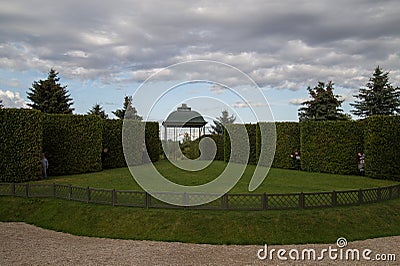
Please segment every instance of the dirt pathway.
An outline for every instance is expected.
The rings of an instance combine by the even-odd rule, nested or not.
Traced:
[[[336,244],[328,245],[300,245],[278,246],[268,246],[268,250],[275,249],[286,249],[286,256],[290,260],[286,261],[278,260],[276,252],[273,253],[274,259],[259,260],[256,252],[264,246],[248,245],[244,246],[232,245],[215,245],[193,244],[170,242],[140,241],[107,239],[76,236],[44,229],[23,223],[0,223],[0,265],[139,265],[318,265],[400,265],[400,236],[380,238],[363,241],[356,241],[350,243],[342,250],[360,248],[360,257],[362,251],[367,248],[373,251],[369,256],[373,258],[377,253],[395,254],[397,261],[387,262],[368,261],[363,260],[350,262],[330,260],[327,252],[323,261],[294,261],[289,258],[290,250],[296,248],[301,253],[306,248],[312,248],[316,250],[316,258],[321,254],[321,250],[330,246],[337,248]],[[297,253],[291,253],[292,257]],[[262,257],[264,252],[259,253]]]

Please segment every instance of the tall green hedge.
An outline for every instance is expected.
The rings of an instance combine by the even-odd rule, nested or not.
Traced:
[[[100,117],[93,115],[84,116],[82,115],[45,115],[43,127],[43,147],[49,162],[49,175],[63,175],[99,171],[102,169],[101,160],[103,121]]]
[[[0,109],[0,137],[1,141],[0,150],[0,182],[23,182],[37,179],[41,177],[41,165],[42,143],[42,122],[43,116],[39,111],[20,109]]]
[[[156,122],[142,122],[134,120],[129,120],[125,119],[123,123],[122,134],[123,147],[123,151],[127,156],[125,157],[128,166],[133,166],[142,164],[144,162],[155,162],[159,160],[160,152],[160,147],[159,124]],[[143,144],[146,143],[147,154],[143,153]],[[144,129],[145,135],[142,135]]]
[[[400,116],[377,116],[366,119],[365,136],[364,134],[365,142],[365,167],[366,175],[372,177],[376,178],[400,180]]]
[[[107,148],[108,150],[104,157],[103,168],[107,169],[109,168],[113,168],[126,167],[126,163],[123,151],[122,142],[122,132],[123,120],[117,119],[112,120],[110,119],[105,119],[103,125],[103,148]]]
[[[323,172],[337,174],[354,174],[358,173],[356,154],[363,149],[363,123],[358,121],[328,121],[320,122],[310,121],[300,123],[301,149],[301,163],[303,170],[314,172]]]
[[[225,126],[226,128],[224,134],[224,159],[227,163],[228,161],[236,163],[247,163],[254,162],[256,154],[255,149],[255,132],[256,134],[255,125],[246,125],[243,128],[243,124],[230,124]],[[246,142],[246,137],[242,135],[247,133],[248,137],[248,142]],[[238,151],[231,155],[231,149]],[[247,148],[249,150],[249,155],[245,156]],[[249,136],[248,128],[253,131],[250,132],[251,136]],[[232,137],[233,143],[231,140]],[[254,126],[254,128],[251,127]]]
[[[248,134],[249,140],[250,149],[249,154],[249,159],[248,163],[252,165],[256,165],[258,160],[256,159],[258,158],[256,144],[256,138],[257,124],[245,124],[246,129]]]
[[[299,123],[295,122],[275,122],[276,132],[276,146],[275,155],[272,167],[290,169],[295,168],[292,157],[290,159],[290,155],[296,150],[300,151],[300,130]]]
[[[300,150],[300,132],[299,123],[295,122],[275,122],[276,141],[274,158],[272,163],[272,167],[290,169],[294,168],[293,160],[290,158],[290,154],[296,150]],[[266,131],[273,130],[273,124],[269,123],[259,123],[257,127],[256,142],[257,156],[261,155],[260,154],[261,146],[261,140],[260,125],[264,125]],[[263,159],[259,162],[264,165]],[[269,136],[265,136],[266,140]]]
[[[145,122],[145,135],[146,145],[147,151],[151,161],[154,162],[158,161],[160,156],[160,150],[161,142],[160,137],[159,126],[158,122]]]

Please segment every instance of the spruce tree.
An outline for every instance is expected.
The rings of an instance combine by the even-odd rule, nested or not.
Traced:
[[[116,109],[118,110],[111,112],[115,115],[120,119],[129,119],[141,121],[143,118],[137,114],[137,111],[135,107],[133,107],[132,100],[132,96],[125,96],[124,101],[123,108],[121,109]],[[128,114],[125,118],[125,115],[128,110]]]
[[[68,93],[67,86],[62,86],[59,82],[60,78],[58,76],[59,73],[52,69],[48,72],[48,78],[45,80],[34,81],[31,89],[30,87],[30,92],[27,92],[28,96],[27,98],[33,102],[28,104],[31,108],[41,111],[45,113],[60,114],[72,114],[73,108],[71,108],[72,103],[73,105],[72,99]]]
[[[92,114],[97,115],[104,119],[107,119],[108,117],[108,116],[99,104],[95,104],[88,112],[87,114]]]
[[[333,86],[334,84],[331,80],[326,86],[324,82],[318,82],[318,85],[312,89],[309,86],[307,89],[312,99],[301,104],[305,106],[300,108],[298,113],[300,121],[311,120],[321,121],[328,120],[345,120],[350,118],[349,115],[344,114],[342,109],[340,107],[344,100],[339,100],[339,95],[334,95],[333,90],[334,90]]]
[[[212,129],[213,130],[209,132],[212,134],[216,134],[220,135],[223,134],[224,130],[224,125],[229,124],[233,124],[236,119],[237,118],[233,115],[229,115],[228,111],[227,110],[223,110],[225,111],[222,111],[222,116],[215,118],[218,120],[213,120],[214,125],[211,125]]]
[[[400,91],[399,87],[395,88],[389,83],[389,72],[383,72],[379,66],[375,70],[372,76],[369,80],[365,87],[359,89],[359,94],[353,96],[359,99],[359,101],[355,101],[355,103],[350,105],[356,108],[350,112],[354,114],[361,117],[368,117],[374,115],[393,115],[400,112]]]

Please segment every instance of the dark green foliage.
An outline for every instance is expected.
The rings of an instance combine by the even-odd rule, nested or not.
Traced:
[[[272,167],[290,169],[295,168],[294,162],[292,158],[290,158],[290,154],[296,150],[300,150],[300,130],[299,123],[293,122],[275,122],[276,132],[276,144],[274,160],[273,159]],[[257,128],[257,153],[259,156],[261,145],[261,136],[259,126]]]
[[[225,125],[224,140],[225,149],[224,150],[224,159],[227,163],[229,161],[235,163],[250,163],[255,164],[257,163],[256,158],[256,125],[244,124],[229,124]],[[236,152],[231,155],[231,149]],[[251,131],[250,134],[247,130],[248,127]],[[247,149],[249,152],[248,156],[246,156]],[[248,135],[251,134],[251,136]]]
[[[389,82],[389,72],[384,73],[378,65],[369,81],[364,88],[360,88],[359,95],[353,95],[361,101],[355,101],[355,103],[350,105],[356,108],[350,112],[354,114],[363,117],[368,117],[374,115],[392,115],[400,112],[400,88],[394,88]]]
[[[57,75],[60,74],[53,69],[51,69],[46,80],[33,81],[32,87],[28,93],[28,99],[32,101],[32,103],[28,105],[34,109],[39,110],[45,113],[58,114],[72,114],[73,108],[70,107],[73,103],[67,90],[67,86],[62,86],[57,82],[61,79]]]
[[[103,148],[108,149],[104,156],[103,168],[107,169],[108,168],[113,168],[126,167],[126,163],[123,151],[122,142],[122,132],[123,120],[116,120],[106,119],[103,123]]]
[[[161,143],[159,131],[159,124],[156,122],[145,122],[145,134],[146,146],[147,152],[151,161],[155,162],[159,160],[160,152],[160,143]]]
[[[103,109],[101,105],[97,104],[96,104],[88,111],[87,115],[88,114],[91,115],[89,114],[97,115],[102,118],[107,120],[108,116]]]
[[[334,95],[333,92],[334,88],[333,87],[334,83],[331,81],[325,86],[325,82],[318,82],[318,85],[312,89],[309,87],[307,88],[309,92],[312,99],[301,104],[306,106],[301,108],[300,108],[298,113],[300,121],[313,120],[317,121],[334,120],[348,120],[350,117],[347,115],[343,114],[343,111],[340,107],[343,101],[338,99],[339,97],[338,95]]]
[[[217,148],[217,151],[214,160],[223,161],[224,159],[224,140],[222,135],[205,135],[208,137],[212,139],[213,139],[216,144]]]
[[[43,115],[39,112],[34,110],[14,109],[0,109],[0,137],[1,141],[0,150],[0,182],[23,182],[38,179],[41,175],[42,132],[42,123]]]
[[[375,178],[392,179],[400,181],[400,116],[374,116],[366,119],[365,137],[365,167],[366,175]]]
[[[249,159],[248,163],[254,165],[256,165],[258,160],[257,159],[258,157],[256,153],[257,152],[256,145],[256,136],[257,124],[245,124],[246,129],[248,134],[250,147],[249,155]]]
[[[236,118],[234,115],[229,115],[228,111],[227,110],[223,110],[225,111],[222,111],[222,116],[216,118],[216,120],[213,120],[214,125],[211,125],[212,129],[212,130],[210,133],[214,135],[222,135],[224,131],[224,125],[228,124],[232,124],[235,122]]]
[[[125,96],[124,100],[123,107],[122,109],[116,109],[118,110],[111,112],[120,119],[125,119],[123,118],[141,121],[143,118],[137,114],[137,109],[133,106],[132,99],[133,101],[132,96]],[[125,116],[126,114],[126,118]]]
[[[101,162],[102,136],[103,128],[102,119],[97,116],[91,115],[87,116],[77,115],[46,115],[44,119],[43,132],[43,147],[49,161],[49,175],[61,175],[99,171],[102,169]]]
[[[182,152],[187,158],[191,159],[195,159],[199,157],[200,155],[199,147],[199,143],[203,138],[207,137],[212,139],[216,145],[217,149],[214,160],[223,161],[224,161],[224,140],[223,135],[219,135],[214,134],[210,135],[204,135],[199,138],[201,139],[197,139],[189,142],[184,142],[184,143],[180,145]],[[206,158],[211,160],[213,158]]]
[[[337,174],[357,174],[358,172],[356,157],[357,152],[362,151],[363,143],[363,123],[359,121],[327,121],[321,122],[309,121],[300,124],[301,148],[301,163],[303,170],[314,172],[323,172]]]

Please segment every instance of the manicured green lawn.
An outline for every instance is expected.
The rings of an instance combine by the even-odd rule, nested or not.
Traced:
[[[345,237],[348,241],[395,235],[400,235],[400,199],[374,204],[360,206],[320,209],[273,211],[219,211],[197,210],[147,209],[127,207],[116,207],[90,204],[53,199],[17,198],[2,196],[0,200],[0,221],[22,221],[45,228],[80,235],[100,237],[145,240],[175,241],[197,243],[228,244],[284,244],[307,243],[334,243],[338,237]]]
[[[343,190],[375,187],[396,184],[394,181],[373,179],[365,177],[357,176],[337,175],[281,169],[271,169],[267,177],[262,184],[254,193],[280,193],[303,192]],[[129,172],[128,168],[119,168],[93,173],[76,175],[53,177],[47,180],[36,182],[41,183],[49,183],[70,184],[87,187],[85,186],[100,188],[128,190],[141,190]],[[215,161],[208,167],[202,171],[196,172],[184,171],[177,168],[167,161],[160,161],[155,164],[156,168],[171,181],[184,185],[198,185],[206,183],[216,178],[226,167],[226,163],[219,161]],[[249,183],[256,166],[249,165],[244,174],[237,184],[230,192],[233,193],[249,193],[248,188]]]

